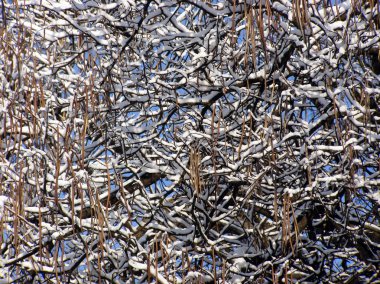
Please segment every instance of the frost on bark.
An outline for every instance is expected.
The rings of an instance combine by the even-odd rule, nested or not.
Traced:
[[[380,164],[380,6],[376,0],[313,0],[147,1],[26,1],[1,1],[0,58],[0,279],[16,283],[252,283],[372,283],[380,280],[379,168]]]

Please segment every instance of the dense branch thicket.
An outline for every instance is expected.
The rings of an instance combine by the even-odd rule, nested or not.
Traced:
[[[380,219],[379,215],[380,119],[380,8],[377,0],[245,0],[211,1],[204,0],[86,1],[23,0],[19,1],[1,1],[0,60],[0,276],[0,282],[35,283],[252,283],[371,283],[380,282]]]

